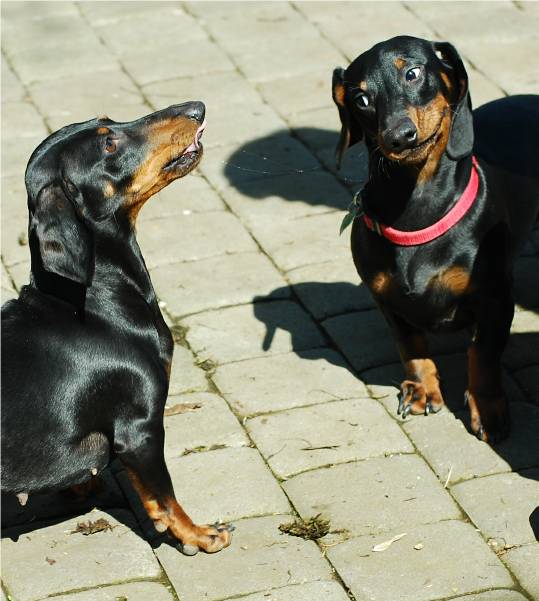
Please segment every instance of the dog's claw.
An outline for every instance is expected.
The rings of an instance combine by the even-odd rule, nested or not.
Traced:
[[[197,554],[199,550],[198,546],[190,545],[188,544],[184,545],[183,543],[179,542],[176,547],[178,551],[187,556],[193,556]]]
[[[476,435],[479,440],[483,441],[484,439],[484,433],[485,435],[484,429],[482,425],[480,425],[477,431]]]
[[[405,419],[410,413],[412,409],[412,405],[410,404],[408,404],[404,409],[402,413],[402,418]]]
[[[424,411],[425,416],[428,416],[433,410],[432,403],[429,401],[428,400],[425,406],[425,413]]]
[[[469,394],[467,390],[464,394],[464,407],[467,407],[469,403]]]

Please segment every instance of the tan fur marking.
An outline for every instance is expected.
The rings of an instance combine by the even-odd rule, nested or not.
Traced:
[[[345,105],[345,87],[343,84],[337,83],[334,87],[334,95],[335,101],[338,105],[343,106]]]
[[[102,135],[104,135],[110,133],[110,129],[107,127],[99,127],[97,130],[97,134]]]
[[[406,65],[406,60],[400,57],[399,57],[395,59],[394,64],[396,68],[400,70],[401,69]]]
[[[105,198],[110,198],[114,195],[115,191],[115,189],[111,182],[107,182],[104,187],[103,193]]]
[[[387,292],[391,284],[392,280],[390,274],[386,272],[378,272],[374,277],[370,285],[374,293],[379,295],[383,294]]]
[[[449,291],[458,296],[470,290],[471,280],[469,272],[458,266],[454,266],[433,277],[429,283],[429,286],[441,287]]]
[[[364,91],[367,91],[368,86],[366,81],[360,81],[359,84],[359,88]]]

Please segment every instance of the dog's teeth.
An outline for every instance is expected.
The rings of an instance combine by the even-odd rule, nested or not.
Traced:
[[[98,471],[95,467],[91,469],[91,473],[93,476],[97,475]]]
[[[28,493],[18,493],[16,496],[21,506],[25,506],[28,500]]]

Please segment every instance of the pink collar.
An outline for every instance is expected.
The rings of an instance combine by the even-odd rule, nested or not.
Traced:
[[[439,237],[445,233],[463,218],[470,208],[476,199],[479,186],[479,177],[477,169],[477,159],[472,155],[472,167],[469,181],[461,197],[446,215],[436,223],[423,229],[414,231],[403,231],[392,228],[380,223],[363,213],[363,218],[367,227],[397,245],[406,246],[420,245],[431,241]]]

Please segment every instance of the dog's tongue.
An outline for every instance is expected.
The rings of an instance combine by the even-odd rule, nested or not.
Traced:
[[[203,122],[197,130],[195,134],[194,140],[192,144],[185,150],[185,153],[192,152],[199,150],[200,146],[199,142],[204,130],[206,126],[206,120],[203,121]]]

